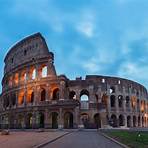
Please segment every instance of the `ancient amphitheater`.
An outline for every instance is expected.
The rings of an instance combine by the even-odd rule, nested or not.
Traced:
[[[0,128],[54,128],[52,129],[60,128],[89,128],[128,127],[148,127],[148,94],[146,88],[136,82],[118,77],[114,77],[95,75],[87,75],[85,79],[78,77],[74,80],[70,80],[64,75],[57,75],[54,64],[54,54],[49,50],[44,38],[40,33],[36,33],[22,40],[12,47],[7,54],[4,61],[5,62],[4,75],[2,82],[2,93],[0,97]]]

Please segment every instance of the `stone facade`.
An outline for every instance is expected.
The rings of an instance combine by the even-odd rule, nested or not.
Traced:
[[[106,128],[111,126],[114,127],[148,127],[148,96],[146,88],[140,84],[126,79],[114,77],[94,75],[88,75],[85,79],[77,78],[74,80],[70,80],[64,75],[57,75],[54,65],[54,54],[48,50],[48,47],[44,38],[39,32],[26,38],[19,42],[10,49],[5,58],[5,63],[4,76],[2,82],[2,93],[0,97],[0,128],[54,128],[52,129],[61,128]]]

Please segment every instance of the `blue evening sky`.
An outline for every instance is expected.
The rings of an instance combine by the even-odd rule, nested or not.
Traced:
[[[0,79],[2,79],[4,63],[3,61],[6,54],[11,46],[23,38],[36,32],[41,32],[46,39],[49,48],[55,55],[55,65],[58,74],[66,74],[69,78],[73,79],[78,76],[82,76],[83,77],[88,74],[109,75],[122,77],[137,81],[148,87],[148,0],[0,0],[0,74]]]

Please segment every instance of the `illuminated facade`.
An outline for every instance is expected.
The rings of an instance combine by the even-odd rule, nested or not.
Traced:
[[[94,75],[88,75],[85,79],[77,78],[74,80],[70,80],[64,75],[57,75],[54,65],[54,54],[48,50],[48,48],[44,38],[39,32],[26,38],[19,42],[10,49],[5,58],[4,76],[2,82],[2,93],[0,97],[0,128],[54,128],[52,129],[61,128],[92,128],[123,127],[148,127],[148,96],[147,91],[144,86],[135,82],[122,78]]]

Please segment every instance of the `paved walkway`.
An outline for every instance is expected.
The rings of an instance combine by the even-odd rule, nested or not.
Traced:
[[[42,143],[52,140],[56,138],[65,134],[67,132],[58,131],[60,132],[56,131],[58,132],[39,132],[41,133],[37,132],[11,132],[10,135],[0,135],[0,148],[10,148],[8,147],[15,148],[31,148]]]
[[[88,132],[82,131],[84,132],[74,132],[67,135],[49,144],[43,147],[46,148],[120,148],[122,147],[117,144],[113,142],[101,135],[97,132]]]

